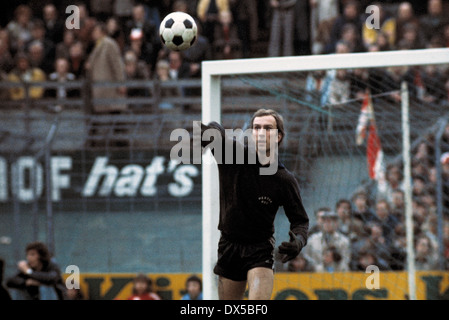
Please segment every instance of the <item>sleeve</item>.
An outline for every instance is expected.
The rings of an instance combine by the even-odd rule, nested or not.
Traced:
[[[224,128],[216,122],[212,122],[207,125],[201,124],[201,146],[204,148],[212,148],[212,152],[218,164],[240,164],[245,163],[246,159],[251,158],[248,154],[248,147],[242,142],[237,140],[235,136],[227,136]],[[227,152],[231,152],[233,154],[227,154]]]
[[[283,191],[283,205],[285,213],[290,223],[290,229],[302,242],[304,247],[307,243],[309,224],[309,219],[306,211],[303,205],[301,197],[298,183],[295,178],[291,176]]]
[[[60,273],[59,268],[52,264],[50,264],[47,270],[43,271],[35,271],[31,273],[28,277],[32,279],[36,280],[43,284],[48,285],[55,284],[59,281],[60,277]]]
[[[21,273],[18,273],[12,277],[8,278],[6,282],[6,286],[9,288],[20,289],[25,288],[25,284],[26,280],[22,275]]]

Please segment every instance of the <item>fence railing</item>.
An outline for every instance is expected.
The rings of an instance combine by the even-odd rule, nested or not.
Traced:
[[[14,82],[4,81],[0,82],[0,95],[2,99],[2,109],[22,107],[25,112],[37,107],[53,110],[55,106],[66,108],[75,108],[90,113],[95,105],[108,104],[127,104],[127,113],[154,113],[187,109],[200,112],[201,108],[201,79],[184,79],[161,81],[156,79],[146,80],[127,80],[123,82],[92,82],[86,79],[62,82],[51,81],[31,82]],[[223,100],[223,109],[225,113],[227,102],[246,104],[251,104],[255,107],[274,100],[269,94],[259,94],[250,98],[243,96],[241,91],[249,91],[255,89],[250,84],[244,85],[239,81],[228,79],[222,84],[226,94]],[[93,97],[92,92],[93,88],[126,88],[127,93],[122,97],[118,98],[104,97]]]

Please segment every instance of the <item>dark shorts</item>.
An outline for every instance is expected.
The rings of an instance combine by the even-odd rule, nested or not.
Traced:
[[[264,242],[252,244],[244,244],[230,241],[224,237],[221,236],[218,246],[218,258],[217,263],[214,269],[214,273],[225,278],[236,281],[243,281],[247,280],[247,274],[249,270],[258,267],[264,267],[274,270],[274,239],[272,238]]]

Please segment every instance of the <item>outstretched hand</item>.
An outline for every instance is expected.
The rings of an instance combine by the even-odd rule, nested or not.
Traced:
[[[279,247],[279,253],[285,255],[282,259],[282,263],[285,263],[293,259],[299,254],[302,249],[304,245],[302,241],[290,230],[289,232],[290,240],[289,242],[282,242],[282,243]]]

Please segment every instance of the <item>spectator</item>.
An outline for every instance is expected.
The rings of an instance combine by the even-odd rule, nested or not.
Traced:
[[[80,289],[72,288],[71,289],[67,289],[66,295],[66,299],[64,300],[86,300],[86,299],[84,295]]]
[[[106,21],[106,23],[107,35],[117,42],[121,52],[123,53],[124,51],[126,41],[126,37],[117,17],[114,16],[110,16]]]
[[[242,58],[250,58],[254,43],[258,40],[258,23],[257,0],[229,0],[230,5],[233,18],[235,24],[237,29],[238,37],[240,39],[241,47]]]
[[[211,45],[206,37],[202,35],[201,29],[200,28],[201,26],[198,22],[197,26],[198,30],[197,38],[194,46],[192,46],[187,49],[183,51],[184,59],[186,62],[190,64],[190,73],[193,78],[201,78],[201,62],[207,60],[211,60],[213,57]],[[201,95],[201,93],[198,94]]]
[[[328,101],[329,107],[338,107],[343,105],[349,100],[351,92],[351,77],[349,71],[345,69],[339,69],[335,71],[335,76],[332,77],[329,88],[329,99]]]
[[[6,283],[8,288],[13,289],[11,293],[14,300],[64,300],[65,296],[65,286],[63,282],[60,270],[57,264],[52,261],[50,253],[47,247],[44,243],[38,241],[30,243],[26,246],[26,260],[19,261],[17,265],[18,269],[17,274],[9,278]]]
[[[169,73],[170,79],[176,80],[177,79],[183,79],[190,78],[190,65],[189,63],[184,61],[183,53],[178,51],[171,51],[168,53],[169,69]]]
[[[361,271],[366,272],[367,268],[371,266],[376,266],[382,271],[389,270],[389,267],[379,260],[376,254],[371,250],[369,250],[365,249],[360,251],[357,255],[357,259],[355,265],[356,266],[352,269],[355,271]]]
[[[323,214],[322,218],[323,222],[321,231],[313,234],[309,236],[308,244],[304,249],[304,253],[311,258],[315,266],[323,265],[323,259],[325,250],[329,249],[329,247],[334,246],[341,256],[341,260],[337,263],[336,260],[336,268],[341,271],[349,270],[349,264],[351,248],[350,239],[338,231],[338,217],[336,213],[332,211],[328,211]]]
[[[405,209],[404,192],[403,190],[399,189],[395,189],[392,191],[391,200],[391,215],[395,216],[398,221],[400,222],[404,222]]]
[[[54,44],[60,43],[63,39],[64,30],[70,30],[65,28],[65,24],[63,20],[59,16],[56,6],[51,3],[49,3],[44,6],[43,11],[43,20],[45,28],[45,37]]]
[[[401,170],[399,165],[395,164],[389,164],[386,169],[386,175],[385,182],[378,183],[377,190],[377,199],[385,199],[391,203],[392,191],[396,189],[404,190],[403,185],[403,178]]]
[[[229,0],[199,0],[197,4],[196,13],[199,20],[202,26],[203,34],[208,40],[210,44],[213,44],[215,40],[215,29],[219,24],[219,14],[224,11],[230,11]]]
[[[338,251],[334,246],[330,246],[323,251],[323,256],[322,263],[315,266],[315,271],[320,272],[332,272],[347,271],[350,269],[344,268],[342,270],[342,265],[341,267],[340,262],[342,259],[342,257]]]
[[[309,235],[322,231],[323,217],[326,212],[331,211],[331,208],[327,207],[321,207],[315,211],[315,224],[310,227],[309,230]]]
[[[449,270],[449,222],[447,219],[444,221],[443,228],[443,246],[444,246],[443,250],[446,266],[445,264],[445,269],[448,270]]]
[[[28,56],[24,53],[18,53],[15,58],[16,63],[14,69],[10,72],[8,76],[8,80],[12,82],[20,82],[25,83],[45,81],[46,77],[45,73],[39,68],[34,68],[30,65],[30,61]],[[25,99],[27,95],[30,99],[38,99],[42,97],[44,93],[44,89],[41,87],[30,87],[28,92],[26,95],[25,89],[21,87],[14,87],[10,89],[10,97],[14,100],[18,100]]]
[[[445,23],[447,24],[443,27],[443,32],[442,43],[443,47],[449,48],[449,23]]]
[[[413,177],[412,186],[412,195],[415,199],[419,199],[424,193],[426,191],[426,187],[427,183],[426,178],[423,176],[425,175],[416,175]]]
[[[113,0],[90,0],[89,2],[88,0],[90,10],[92,14],[98,21],[105,22],[108,17],[112,16],[113,10]]]
[[[91,43],[93,30],[97,23],[97,21],[94,17],[90,16],[88,8],[84,2],[79,2],[74,4],[79,8],[79,15],[80,29],[72,29],[75,31],[77,40],[82,42],[83,46],[88,54],[90,52],[92,48],[90,47]]]
[[[421,226],[421,234],[426,236],[430,241],[434,258],[437,262],[439,258],[439,254],[438,227],[438,215],[434,212],[429,212],[429,214],[428,218]],[[444,224],[444,219],[443,222]]]
[[[351,241],[355,241],[358,237],[362,235],[363,231],[363,223],[358,219],[354,219],[352,211],[351,202],[347,199],[341,199],[337,202],[335,210],[339,218],[339,227],[338,231],[349,238]]]
[[[219,13],[218,23],[215,28],[215,33],[214,38],[215,40],[213,44],[213,55],[215,59],[226,59],[241,58],[241,45],[240,41],[238,37],[237,28],[235,24],[233,24],[231,11],[223,11]]]
[[[418,161],[423,164],[427,167],[433,166],[435,162],[433,159],[434,151],[429,140],[429,138],[425,138],[427,139],[419,143],[413,156],[413,161]]]
[[[132,12],[135,1],[133,0],[115,0],[113,6],[113,16],[117,18],[118,20],[119,25],[126,25],[126,22],[132,18]]]
[[[28,54],[30,63],[32,67],[37,68],[43,71],[47,75],[51,73],[53,69],[54,63],[54,59],[46,56],[44,43],[39,40],[35,40],[29,44],[28,49]]]
[[[55,57],[57,58],[64,57],[68,59],[70,56],[70,48],[76,41],[75,32],[71,29],[65,29],[63,35],[63,39],[62,41],[57,43],[55,49]]]
[[[362,52],[366,51],[366,49],[365,45],[360,37],[360,33],[357,29],[356,25],[352,24],[353,23],[348,23],[342,27],[341,33],[341,37],[340,41],[342,41],[347,44],[348,48],[348,52]],[[338,49],[337,52],[338,54]]]
[[[123,62],[118,45],[114,40],[107,35],[106,26],[102,23],[98,23],[93,30],[92,38],[95,43],[95,47],[89,56],[85,65],[90,79],[95,86],[95,82],[104,82],[106,81],[115,82],[125,81],[125,75]],[[121,87],[93,87],[92,89],[93,98],[106,98],[111,99],[124,97],[127,88]],[[114,113],[126,111],[127,107],[126,104],[108,102],[110,103],[102,103],[94,104],[93,109],[94,113]]]
[[[443,190],[443,207],[444,213],[448,218],[449,216],[449,152],[444,152],[440,158],[442,170]]]
[[[67,58],[58,58],[55,62],[55,71],[49,75],[48,80],[51,81],[63,84],[63,83],[73,81],[77,79],[74,74],[69,72],[69,64]],[[80,96],[79,90],[75,89],[68,89],[62,85],[55,88],[51,88],[47,89],[45,95],[49,97],[61,99],[76,97]],[[53,107],[53,111],[60,112],[65,106],[59,104],[54,106]]]
[[[417,236],[415,247],[415,266],[416,270],[437,270],[439,269],[438,265],[438,261],[433,253],[433,249],[431,241],[428,237],[424,235]]]
[[[386,241],[390,244],[392,241],[394,235],[394,231],[399,222],[395,216],[390,213],[390,206],[388,200],[377,200],[375,207],[375,215],[372,221],[374,221],[380,225],[382,229],[382,234]]]
[[[306,101],[314,105],[324,106],[327,104],[328,98],[330,77],[327,77],[326,71],[322,70],[318,70],[316,71],[312,71],[307,74],[306,83]]]
[[[391,270],[390,263],[394,262],[392,259],[392,246],[388,242],[386,238],[383,234],[383,230],[381,225],[376,222],[372,222],[365,224],[368,232],[368,236],[360,238],[359,240],[352,244],[352,254],[351,256],[356,258],[355,264],[355,268],[357,268],[358,256],[366,250],[372,252],[375,256],[375,258],[379,264]],[[354,262],[350,263],[354,265]]]
[[[439,70],[437,66],[433,65],[423,66],[422,75],[422,81],[424,89],[423,101],[435,105],[441,105],[448,99],[447,93],[445,87],[445,77],[443,73]]]
[[[374,28],[365,22],[362,26],[362,37],[364,45],[367,47],[372,44],[377,43],[377,38],[379,33],[382,33],[386,35],[390,46],[394,46],[395,42],[396,30],[396,20],[394,17],[390,17],[387,12],[382,3],[378,2],[375,2],[374,5],[377,6],[379,14],[379,28]]]
[[[85,77],[85,68],[86,54],[85,49],[82,42],[80,41],[76,41],[70,46],[69,51],[69,59],[68,57],[69,64],[69,68],[70,72],[74,74],[77,79],[80,79]]]
[[[130,50],[125,52],[124,59],[125,66],[126,80],[149,80],[150,76],[148,68],[144,61],[138,59],[134,51]],[[148,89],[144,87],[136,87],[127,88],[127,97],[148,97],[149,93]],[[142,102],[138,104],[131,104],[130,107],[140,109],[144,106]]]
[[[407,240],[405,226],[405,222],[401,222],[396,226],[392,243],[391,247],[391,254],[390,265],[389,267],[393,270],[404,270],[407,254]]]
[[[196,275],[192,275],[187,278],[185,285],[186,293],[182,296],[181,300],[203,300],[202,287],[202,283],[201,279],[197,276]]]
[[[161,83],[163,82],[170,81],[170,75],[169,71],[170,69],[169,62],[161,58],[156,64],[155,73],[155,79]],[[161,88],[161,98],[168,97],[179,97],[181,94],[175,86],[175,88],[171,87]],[[159,109],[168,110],[174,110],[174,104],[166,101],[161,101],[158,105]]]
[[[285,56],[292,56],[294,53],[294,37],[295,15],[294,17],[296,0],[270,0],[270,4],[272,11],[272,16],[268,52],[268,57]]]
[[[10,47],[10,38],[7,29],[0,29],[0,70],[7,74],[8,73],[13,69],[14,65],[14,60],[11,54]]]
[[[353,69],[351,73],[351,78],[350,97],[351,99],[355,99],[361,101],[365,98],[368,87],[369,89],[368,83],[370,74],[368,69],[364,68],[356,68],[358,69]]]
[[[329,43],[330,35],[330,29],[333,23],[339,14],[339,0],[310,0],[311,12],[310,14],[311,20],[310,36],[312,44],[312,54],[318,54],[323,52],[325,44]],[[327,36],[325,39],[322,38],[324,29]]]
[[[436,201],[436,192],[432,185],[427,184],[425,190],[419,200],[421,201],[428,210],[430,214],[435,214],[437,210]]]
[[[377,35],[376,42],[372,45],[370,46],[377,46],[378,50],[376,51],[388,51],[393,49],[395,47],[390,44],[388,35],[387,34],[383,32],[379,32]]]
[[[129,300],[161,300],[160,296],[153,292],[152,289],[152,281],[150,278],[143,274],[139,274],[133,279],[132,294],[126,299]]]
[[[4,286],[3,284],[4,268],[4,260],[0,258],[0,301],[8,301],[12,299],[8,291]]]
[[[124,51],[133,50],[139,59],[143,61],[147,64],[147,67],[151,73],[153,70],[156,58],[156,52],[154,52],[153,47],[148,41],[145,41],[144,35],[141,29],[135,28],[137,29],[133,29],[129,35],[129,46]]]
[[[428,0],[427,14],[423,15],[420,19],[420,25],[423,32],[424,37],[424,41],[429,42],[433,35],[442,34],[443,26],[448,22],[448,18],[445,14],[443,10],[443,4],[442,0]]]
[[[410,23],[403,26],[402,31],[403,32],[397,42],[397,47],[396,49],[400,50],[404,50],[404,49],[408,50],[423,49],[425,48],[425,43],[420,41],[421,40],[419,36],[419,31],[416,25]]]
[[[307,256],[302,253],[300,253],[297,257],[289,261],[287,265],[287,271],[290,272],[313,272],[315,271],[315,267],[312,262]]]
[[[14,14],[14,19],[8,23],[6,27],[9,33],[10,37],[10,43],[13,56],[18,52],[25,50],[26,43],[30,41],[32,37],[32,25],[31,21],[33,13],[31,8],[27,5],[21,4],[15,9]]]
[[[150,19],[146,19],[145,6],[142,4],[137,3],[133,8],[132,13],[132,19],[128,20],[124,29],[125,34],[128,38],[126,42],[130,46],[132,40],[131,36],[135,30],[141,30],[141,41],[145,43],[146,48],[143,51],[147,50],[150,57],[143,58],[138,55],[140,59],[144,60],[154,68],[156,62],[157,54],[161,47],[161,43],[160,38],[158,32],[159,28],[159,24],[152,23]]]
[[[311,41],[310,32],[311,23],[310,18],[310,0],[297,0],[294,9],[295,10],[294,17],[294,55],[310,55],[311,52],[310,39]]]
[[[153,40],[154,36],[155,36],[157,31],[156,26],[150,23],[145,17],[145,9],[143,4],[137,3],[132,9],[132,18],[126,22],[125,33],[126,35],[130,35],[133,29],[140,29],[142,32],[144,37],[149,41]]]
[[[420,24],[419,20],[416,16],[413,7],[410,2],[402,2],[398,7],[396,17],[396,23],[395,38],[394,36],[395,41],[394,46],[396,46],[404,33],[404,25],[414,25],[418,31],[418,37],[420,43],[425,43],[424,39],[423,34],[420,28]]]
[[[372,221],[374,214],[370,208],[369,201],[368,197],[366,192],[362,191],[358,191],[360,192],[355,193],[353,197],[352,196],[353,208],[353,212],[354,218],[359,220],[363,222],[363,223],[367,223],[368,221]]]
[[[327,45],[327,53],[332,52],[336,52],[335,47],[339,39],[341,39],[342,35],[343,26],[349,23],[354,25],[356,29],[359,33],[359,38],[362,38],[362,28],[363,22],[360,15],[359,10],[359,6],[357,2],[351,0],[346,2],[344,6],[343,13],[338,16],[335,20],[332,26],[330,37],[330,41]]]

